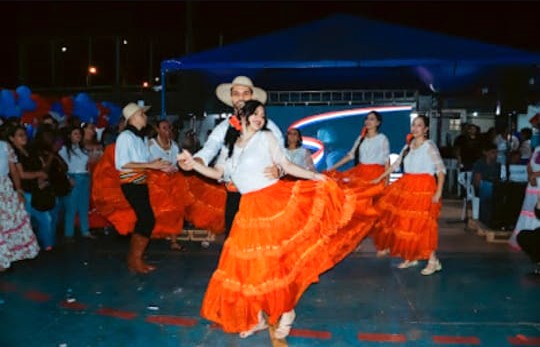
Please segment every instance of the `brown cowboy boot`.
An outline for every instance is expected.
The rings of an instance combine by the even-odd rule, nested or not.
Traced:
[[[145,263],[142,258],[145,249],[149,242],[148,238],[142,235],[134,233],[131,238],[130,248],[128,256],[128,267],[130,271],[138,273],[143,273],[145,274],[156,269],[152,266]]]

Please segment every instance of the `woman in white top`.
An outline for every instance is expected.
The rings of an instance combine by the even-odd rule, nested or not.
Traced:
[[[39,247],[30,223],[30,218],[24,207],[24,192],[22,189],[20,177],[16,166],[17,158],[11,146],[6,141],[0,141],[0,272],[10,267],[12,263],[19,260],[28,259],[36,257],[39,252]]]
[[[176,162],[177,155],[179,154],[179,147],[172,139],[172,132],[170,123],[167,120],[163,119],[157,121],[155,128],[156,128],[157,135],[148,142],[151,160],[158,159],[164,160],[172,163]],[[168,194],[163,196],[163,200],[171,199],[171,204],[174,198],[174,204],[178,204],[178,199],[183,199],[183,197],[172,194],[172,188],[180,183],[185,185],[185,180],[181,177],[167,175],[167,177],[163,177],[153,185],[158,185]],[[170,249],[181,251],[185,248],[177,242],[177,237],[182,231],[180,227],[177,233],[170,235],[171,242]],[[175,165],[171,165],[168,171],[171,173],[179,171]],[[179,214],[178,212],[179,218],[183,218],[183,207]]]
[[[75,217],[78,213],[79,219],[79,224],[81,236],[87,238],[94,238],[89,229],[90,182],[90,175],[88,169],[89,155],[82,143],[82,129],[75,127],[68,130],[64,145],[59,151],[60,157],[64,160],[68,167],[68,176],[72,185],[72,189],[70,193],[64,197],[65,214],[64,225],[64,236],[67,242],[72,241],[74,235]]]
[[[239,211],[235,217],[230,234],[224,244],[219,264],[211,279],[206,292],[201,311],[202,316],[219,324],[227,332],[240,332],[240,337],[244,338],[267,327],[262,311],[266,313],[270,324],[278,324],[275,333],[275,338],[283,338],[288,335],[295,317],[294,306],[311,283],[317,281],[319,275],[336,264],[347,250],[343,245],[349,242],[349,232],[354,233],[357,228],[353,215],[356,202],[354,194],[346,195],[334,181],[326,179],[324,175],[301,168],[288,160],[282,147],[272,132],[266,130],[267,121],[263,106],[259,101],[251,100],[246,102],[239,116],[243,127],[235,132],[230,131],[216,165],[212,168],[195,161],[187,151],[183,151],[178,160],[206,176],[217,179],[229,174],[232,182],[242,195]],[[306,180],[285,181],[265,175],[265,168],[274,164],[280,165],[286,173]]]
[[[149,145],[150,155],[152,159],[156,159],[160,158],[163,160],[168,161],[172,163],[176,162],[177,155],[179,154],[179,148],[177,144],[172,140],[172,132],[170,123],[166,120],[159,120],[156,124],[157,136],[149,140]],[[171,170],[177,170],[176,165],[171,165]]]
[[[384,173],[389,166],[389,155],[390,147],[388,139],[385,135],[379,132],[383,119],[381,114],[376,111],[371,111],[367,115],[364,121],[364,126],[360,134],[354,143],[350,151],[345,156],[329,169],[328,175],[337,181],[342,188],[354,188],[358,193],[356,211],[357,216],[371,216],[377,214],[374,208],[373,200],[381,194],[386,186],[387,180],[374,183],[374,180]],[[336,171],[341,167],[354,159],[355,166],[352,168],[343,172]],[[365,228],[371,228],[372,226],[368,219],[362,218]],[[376,254],[378,256],[386,255],[386,251],[380,251]],[[358,244],[362,239],[351,240],[353,244]]]
[[[376,246],[379,251],[389,249],[393,256],[400,256],[406,260],[397,266],[401,269],[417,265],[419,259],[429,259],[427,265],[422,271],[422,275],[430,275],[442,269],[441,263],[436,256],[436,252],[438,240],[438,219],[441,207],[441,198],[446,170],[436,145],[427,136],[429,125],[429,119],[424,116],[419,116],[414,119],[411,128],[412,137],[407,143],[396,162],[374,181],[379,182],[385,178],[403,162],[404,166],[404,175],[398,180],[386,188],[375,206],[381,211],[381,216],[374,229],[374,238]]]
[[[296,128],[290,128],[287,132],[287,136],[285,142],[285,146],[287,158],[293,163],[308,170],[312,171],[316,171],[311,155],[310,151],[303,147],[302,148],[303,139],[300,130]]]

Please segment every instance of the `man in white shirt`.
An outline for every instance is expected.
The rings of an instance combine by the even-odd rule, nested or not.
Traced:
[[[148,273],[156,268],[143,261],[143,254],[149,242],[155,223],[155,217],[151,207],[147,181],[147,170],[161,170],[166,172],[170,168],[171,163],[160,158],[152,160],[144,134],[143,129],[147,124],[147,117],[146,112],[150,107],[141,107],[134,103],[130,103],[123,108],[122,114],[127,125],[117,138],[115,150],[115,166],[119,173],[122,193],[134,211],[136,217],[136,221],[131,239],[130,248],[128,256],[128,268],[134,273]]]
[[[251,80],[245,76],[238,76],[230,83],[224,83],[219,85],[216,89],[216,95],[218,99],[227,105],[233,108],[234,115],[219,124],[212,132],[209,136],[202,149],[193,155],[194,159],[207,166],[217,155],[224,145],[225,137],[227,131],[231,125],[230,119],[239,113],[245,102],[252,99],[258,100],[265,105],[267,98],[267,94],[263,89],[254,86]],[[226,224],[226,234],[230,229],[235,215],[238,210],[241,196],[238,191],[232,191],[228,188],[225,212]],[[282,133],[275,123],[268,119],[267,127],[276,137],[281,145],[284,143]],[[279,167],[275,165],[266,169],[267,174],[272,177],[281,177],[281,171]],[[180,162],[180,167],[185,170],[192,170],[193,168]],[[230,178],[224,177],[227,182]]]

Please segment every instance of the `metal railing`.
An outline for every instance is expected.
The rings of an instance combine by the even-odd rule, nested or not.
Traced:
[[[414,90],[394,90],[383,89],[379,90],[331,90],[309,91],[268,91],[268,105],[321,105],[352,104],[396,104],[416,102],[418,97],[418,91]]]

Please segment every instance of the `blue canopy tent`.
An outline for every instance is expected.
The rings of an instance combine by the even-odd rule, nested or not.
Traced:
[[[268,90],[283,89],[293,90],[324,89],[367,89],[384,88],[415,89],[423,93],[444,93],[469,92],[483,88],[497,90],[507,84],[508,75],[514,75],[518,68],[527,85],[529,78],[539,75],[540,54],[515,49],[387,23],[355,16],[339,14],[317,21],[176,59],[168,59],[161,62],[162,98],[162,115],[166,115],[166,76],[174,72],[196,72],[210,87],[231,80],[238,75],[248,75]]]

